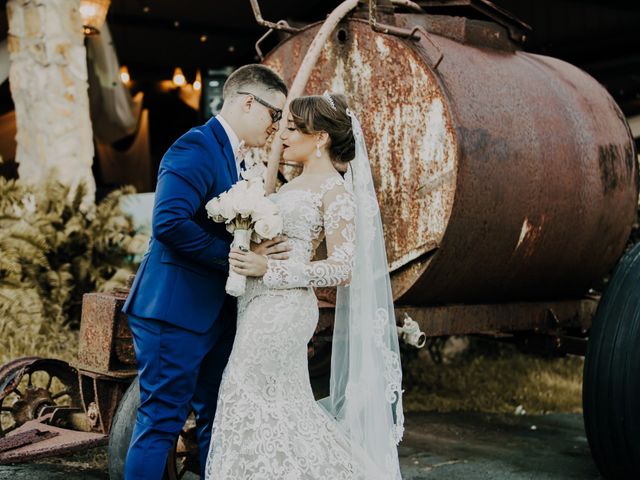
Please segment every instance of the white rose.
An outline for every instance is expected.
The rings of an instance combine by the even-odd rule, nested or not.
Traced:
[[[230,208],[234,208],[233,209],[236,215],[240,214],[239,210],[243,205],[245,196],[248,189],[248,182],[245,180],[241,180],[232,186],[232,188],[227,192],[229,200]]]
[[[238,213],[244,218],[252,216],[256,207],[260,202],[262,198],[264,198],[260,191],[255,189],[248,189],[238,203],[237,208]]]
[[[244,201],[237,206],[237,211],[239,215],[243,218],[247,218],[251,215],[253,210],[252,203],[248,197],[245,197]]]
[[[264,200],[265,192],[263,183],[261,179],[251,179],[246,182],[246,188],[242,192],[242,196],[239,195],[236,209],[243,218],[253,217],[254,212],[259,204]]]
[[[216,197],[207,202],[205,206],[206,212],[207,210],[208,217],[212,219],[216,222],[222,222],[225,220],[222,214],[220,203],[221,203],[219,197]]]
[[[237,198],[241,198],[247,190],[249,186],[249,182],[246,180],[240,180],[232,186],[232,187],[229,191],[229,192],[232,196]]]
[[[236,226],[235,227],[235,222],[231,222],[226,224],[226,229],[229,233],[233,234],[235,230]]]
[[[236,218],[237,212],[234,206],[234,200],[231,195],[227,192],[226,192],[219,196],[219,208],[220,214],[226,221]]]
[[[282,221],[282,217],[278,215],[273,215],[260,218],[255,224],[254,228],[255,232],[263,238],[267,239],[271,239],[281,233],[283,225]]]
[[[255,210],[253,216],[254,221],[258,221],[262,218],[269,217],[279,214],[279,209],[277,205],[273,202],[265,197],[262,197],[259,203],[255,206]]]

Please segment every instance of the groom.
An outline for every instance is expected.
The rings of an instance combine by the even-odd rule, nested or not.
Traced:
[[[186,420],[191,405],[196,413],[201,472],[203,477],[221,377],[229,357],[235,334],[236,301],[225,294],[230,238],[224,226],[207,218],[205,207],[207,201],[227,190],[238,180],[241,161],[237,154],[242,141],[248,147],[263,147],[269,136],[277,130],[288,88],[276,73],[263,65],[247,65],[237,70],[227,79],[223,90],[224,104],[220,114],[203,125],[192,129],[177,140],[164,155],[159,170],[152,221],[153,234],[124,307],[133,336],[140,384],[140,404],[125,466],[125,479],[161,480],[168,453]],[[280,241],[267,242],[262,253],[285,259],[287,247]]]

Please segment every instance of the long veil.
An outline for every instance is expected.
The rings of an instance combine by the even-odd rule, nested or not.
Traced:
[[[375,191],[364,137],[359,121],[351,110],[346,110],[351,119],[356,145],[356,152],[345,177],[347,188],[352,188],[356,206],[356,220],[355,257],[350,286],[338,288],[333,339],[330,388],[330,395],[319,403],[336,419],[348,438],[355,457],[363,464],[365,479],[401,480],[397,450],[397,445],[402,438],[404,421],[401,384],[402,374],[392,295],[380,213]]]

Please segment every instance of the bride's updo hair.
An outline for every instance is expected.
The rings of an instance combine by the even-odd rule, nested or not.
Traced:
[[[305,134],[311,134],[323,131],[328,133],[330,139],[329,146],[329,155],[334,162],[349,162],[355,157],[355,141],[352,130],[351,118],[345,113],[348,107],[345,95],[331,94],[298,97],[290,103],[289,109],[296,127]],[[332,102],[326,97],[326,95],[330,95]]]

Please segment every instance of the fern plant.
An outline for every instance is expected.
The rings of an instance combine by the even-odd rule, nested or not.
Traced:
[[[136,236],[131,219],[120,210],[119,202],[122,195],[134,192],[130,187],[111,192],[102,202],[87,209],[81,206],[85,191],[81,186],[72,196],[68,187],[54,182],[35,188],[23,185],[19,180],[10,180],[0,177],[0,353],[0,362],[17,355],[33,354],[42,341],[53,352],[68,350],[68,340],[74,336],[72,330],[79,325],[83,293],[123,285],[133,268],[132,261],[135,246],[140,244],[140,238]]]

